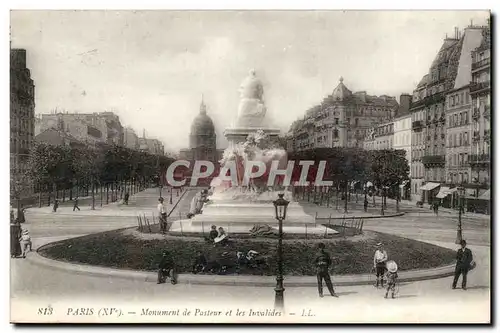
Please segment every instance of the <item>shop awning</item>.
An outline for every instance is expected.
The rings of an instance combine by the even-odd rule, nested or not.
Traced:
[[[488,200],[492,199],[491,198],[490,190],[487,190],[486,192],[479,196],[479,199]]]
[[[404,188],[409,182],[410,181],[407,180],[403,181],[403,183],[399,185],[400,188]]]
[[[420,187],[420,190],[428,190],[426,191],[432,190],[441,185],[438,183],[429,182],[424,185]]]
[[[439,193],[436,196],[436,198],[440,198],[440,199],[444,198],[448,195],[452,193],[451,191],[450,193],[450,188],[448,187],[442,186],[440,189]]]

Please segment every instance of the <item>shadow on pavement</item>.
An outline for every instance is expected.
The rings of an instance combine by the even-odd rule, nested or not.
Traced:
[[[339,296],[343,296],[353,294],[358,294],[358,292],[352,291],[348,291],[346,292],[338,292],[337,295]]]
[[[468,290],[479,289],[490,289],[490,287],[488,286],[470,286],[472,287],[467,287]]]
[[[399,296],[395,297],[397,298],[413,298],[418,296],[416,295],[401,295]]]

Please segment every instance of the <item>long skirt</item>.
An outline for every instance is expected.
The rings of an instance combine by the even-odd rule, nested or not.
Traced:
[[[19,239],[21,232],[20,226],[16,225],[11,225],[11,231],[10,229],[11,235],[11,256],[17,256],[21,255],[22,252],[20,243]]]

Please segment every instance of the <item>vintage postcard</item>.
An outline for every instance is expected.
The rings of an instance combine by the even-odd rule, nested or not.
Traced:
[[[491,323],[490,254],[491,232],[491,35],[490,10],[470,11],[397,11],[273,10],[261,11],[183,10],[12,10],[10,19],[10,321],[16,323]]]

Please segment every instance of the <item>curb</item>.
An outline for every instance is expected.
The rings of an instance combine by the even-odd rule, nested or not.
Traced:
[[[47,258],[41,255],[38,251],[59,241],[55,241],[41,246],[32,255],[28,255],[26,259],[37,265],[48,267],[52,269],[67,272],[91,276],[104,277],[110,277],[134,281],[151,282],[157,282],[157,273],[153,272],[137,271],[122,269],[107,268],[82,264],[74,264]],[[178,284],[205,285],[242,286],[265,287],[269,287],[276,286],[276,276],[270,276],[238,275],[236,276],[210,275],[178,274]],[[399,279],[400,282],[411,282],[442,278],[454,275],[455,264],[435,268],[420,270],[401,271]],[[364,274],[331,276],[335,286],[350,286],[373,285],[375,279],[371,273]],[[291,276],[285,278],[286,286],[293,287],[317,287],[317,280],[315,276]]]
[[[389,218],[403,216],[407,213],[405,212],[402,212],[398,213],[389,215],[385,215],[365,216],[352,216],[338,217],[334,217],[328,218],[330,217],[318,217],[315,219],[320,220],[339,220],[358,219],[372,219],[385,218]]]

